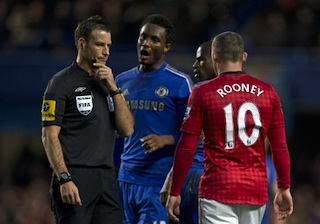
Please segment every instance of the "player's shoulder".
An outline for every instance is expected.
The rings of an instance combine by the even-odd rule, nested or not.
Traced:
[[[216,80],[219,84],[220,82],[223,84],[229,83],[228,85],[246,84],[262,88],[265,90],[274,90],[273,86],[265,81],[259,78],[255,77],[250,74],[246,73],[248,72],[241,71],[233,74],[221,75],[216,78]]]
[[[250,77],[252,84],[259,85],[257,86],[261,86],[265,89],[263,90],[268,90],[268,89],[272,91],[275,91],[274,87],[269,83],[261,79],[248,75]]]
[[[261,79],[250,74],[246,74],[248,73],[245,74],[248,78],[249,79],[253,82],[260,83],[264,85],[269,85],[267,82]]]
[[[190,77],[191,76],[182,71],[168,64],[167,63],[164,69],[164,71],[165,71],[170,74],[177,77],[178,78],[189,79]]]
[[[212,87],[212,85],[217,85],[215,84],[219,83],[218,77],[215,77],[215,78],[208,80],[202,81],[195,84],[194,88],[197,89],[204,89],[208,88],[211,89]]]
[[[270,97],[270,99],[277,100],[279,100],[279,96],[276,89],[269,83],[261,79],[252,76],[248,76],[250,77],[250,80],[249,85],[252,87],[250,87],[252,90],[257,88],[264,92],[265,94],[262,95],[266,96]]]
[[[171,78],[169,79],[173,79],[178,82],[186,82],[189,87],[192,88],[194,83],[189,74],[186,73],[168,64],[167,63],[164,69],[165,73]]]
[[[129,74],[134,73],[137,69],[137,67],[132,67],[134,68],[129,69],[118,74],[118,76],[128,75]]]

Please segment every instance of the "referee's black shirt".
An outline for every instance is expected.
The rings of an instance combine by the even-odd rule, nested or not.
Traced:
[[[113,155],[115,134],[114,121],[114,116],[113,112],[114,108],[112,98],[108,96],[108,89],[100,83],[96,78],[92,77],[74,62],[72,65],[55,74],[49,82],[45,91],[43,99],[42,114],[42,126],[57,125],[62,127],[59,136],[67,166],[102,166],[113,167]]]

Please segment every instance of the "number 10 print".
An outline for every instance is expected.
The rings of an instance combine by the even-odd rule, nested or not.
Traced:
[[[225,148],[228,149],[234,149],[235,137],[234,128],[235,130],[235,125],[239,126],[238,127],[238,136],[245,146],[250,146],[254,144],[257,140],[259,138],[260,130],[260,129],[262,125],[259,111],[257,107],[254,103],[250,102],[246,102],[240,106],[237,116],[237,123],[238,124],[234,124],[233,119],[233,110],[232,103],[229,104],[223,108],[225,113],[226,129],[225,134],[226,132],[226,144]],[[245,120],[246,116],[245,116],[247,112],[251,112],[253,119],[254,123],[254,127],[250,136],[246,133],[246,124]]]

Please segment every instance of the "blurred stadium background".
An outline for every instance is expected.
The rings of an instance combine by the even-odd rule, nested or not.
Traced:
[[[139,0],[0,0],[0,178],[0,224],[12,223],[17,224],[52,224],[52,218],[48,195],[48,189],[51,172],[41,142],[41,125],[40,110],[43,91],[50,77],[62,68],[72,63],[76,53],[74,45],[73,32],[77,22],[91,15],[100,14],[111,24],[113,40],[110,59],[107,64],[112,67],[115,75],[136,65],[136,42],[140,23],[149,14],[160,13],[169,17],[174,23],[176,34],[172,49],[168,55],[167,60],[170,64],[192,75],[192,66],[197,46],[222,31],[231,30],[238,32],[244,37],[249,58],[244,67],[245,71],[274,85],[281,97],[287,125],[287,136],[292,162],[292,190],[295,204],[294,213],[289,220],[289,224],[320,224],[320,218],[320,89],[320,0],[314,0]]]

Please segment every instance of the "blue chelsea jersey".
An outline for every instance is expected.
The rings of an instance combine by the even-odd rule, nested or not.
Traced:
[[[202,168],[203,166],[203,161],[204,151],[204,147],[202,141],[198,144],[197,150],[196,148],[196,151],[192,165],[192,167]]]
[[[204,151],[203,139],[201,139],[198,144],[194,158],[192,165],[192,167],[197,168],[203,168]],[[202,81],[195,84],[195,86],[201,85],[202,84],[208,81],[209,80],[204,80],[206,81]]]
[[[162,135],[173,135],[176,143],[178,142],[180,135],[180,128],[183,120],[188,98],[192,88],[193,83],[189,76],[173,68],[165,62],[158,70],[150,73],[141,73],[137,67],[122,73],[116,77],[116,83],[121,89],[135,120],[133,135],[125,139],[123,152],[121,156],[121,164],[119,174],[119,180],[128,182],[153,186],[162,186],[164,180],[172,165],[175,145],[167,146],[148,155],[144,154],[145,150],[142,146],[141,138],[151,134]]]

